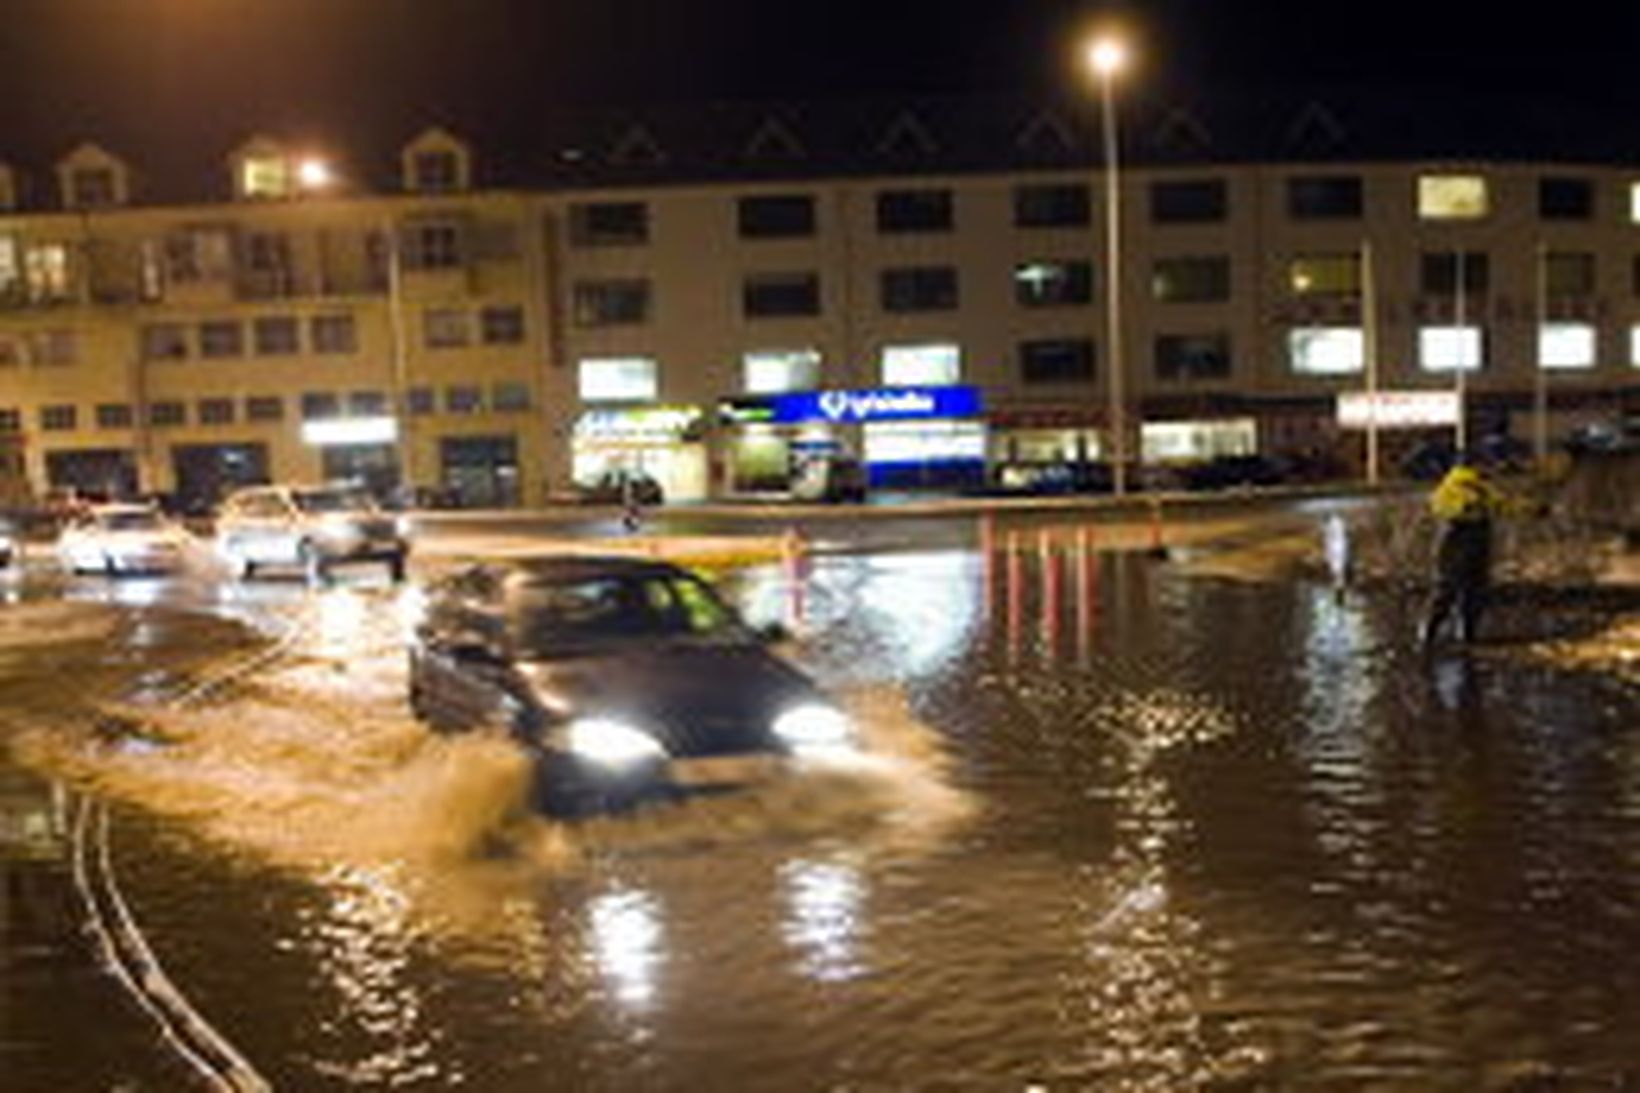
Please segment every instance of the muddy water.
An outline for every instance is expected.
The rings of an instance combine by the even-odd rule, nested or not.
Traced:
[[[739,794],[568,830],[518,809],[519,769],[508,751],[485,740],[430,741],[401,713],[398,636],[414,604],[377,589],[273,590],[235,612],[298,626],[300,655],[199,712],[96,700],[142,732],[143,746],[93,746],[61,721],[18,734],[20,761],[122,802],[115,846],[125,885],[172,976],[279,1088],[673,1089],[1520,1088],[1557,1079],[1569,1088],[1619,1088],[1640,1079],[1640,914],[1635,695],[1594,680],[1524,667],[1505,644],[1469,657],[1412,655],[1403,605],[1299,584],[1193,578],[1145,560],[1028,555],[988,566],[966,551],[819,559],[795,599],[778,571],[749,574],[733,591],[754,617],[794,616],[803,639],[793,652],[857,708],[874,754]],[[9,980],[0,986],[11,1012],[34,1005],[33,1043],[76,1043],[81,999]],[[48,1088],[98,1084],[107,1071],[65,1047]],[[132,1036],[118,1057],[130,1081],[166,1087]],[[160,633],[153,642],[198,646],[198,635]]]

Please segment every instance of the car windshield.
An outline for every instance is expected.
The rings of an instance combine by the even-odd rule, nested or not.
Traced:
[[[569,580],[541,580],[529,582],[513,590],[509,612],[517,648],[526,656],[552,656],[612,643],[680,638],[740,641],[746,633],[735,614],[700,580],[680,575],[655,574],[651,575],[605,575]]]
[[[96,514],[95,521],[96,525],[103,530],[119,532],[158,530],[164,525],[157,513],[149,511],[122,511],[118,512]]]
[[[375,507],[368,493],[357,489],[317,489],[293,492],[293,498],[298,508],[304,512],[317,514],[368,511],[373,511]]]

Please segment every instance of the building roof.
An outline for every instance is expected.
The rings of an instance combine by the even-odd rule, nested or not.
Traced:
[[[727,102],[666,106],[541,111],[532,115],[528,133],[492,128],[481,118],[407,118],[400,133],[285,137],[286,146],[321,149],[344,162],[344,173],[372,192],[401,191],[399,153],[404,145],[435,124],[471,146],[475,186],[487,189],[568,189],[736,181],[746,182],[1090,167],[1101,161],[1098,97],[933,97],[857,100]],[[1640,164],[1640,122],[1539,93],[1465,98],[1447,90],[1404,87],[1391,97],[1379,89],[1343,86],[1323,90],[1185,101],[1160,92],[1137,92],[1117,99],[1123,165],[1146,166],[1272,162],[1370,162],[1438,159]],[[55,149],[12,149],[0,141],[0,159],[17,169],[24,208],[51,209],[59,202],[48,167],[69,147],[92,139],[133,166],[136,204],[177,204],[227,200],[232,191],[223,158],[257,129],[251,125],[217,143],[144,150],[127,134],[65,133]]]

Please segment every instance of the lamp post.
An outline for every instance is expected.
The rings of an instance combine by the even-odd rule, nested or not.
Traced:
[[[1124,396],[1120,304],[1120,200],[1117,125],[1113,89],[1114,76],[1125,66],[1127,54],[1124,44],[1114,37],[1104,36],[1095,40],[1088,49],[1087,59],[1099,82],[1105,170],[1105,199],[1106,286],[1108,363],[1107,367],[1108,427],[1111,443],[1112,486],[1115,497],[1123,497],[1127,489],[1127,431]]]
[[[400,245],[393,216],[387,214],[381,229],[387,265],[387,279],[392,398],[393,441],[400,485],[414,490],[414,480],[411,472],[412,450],[409,432],[411,415],[408,404]],[[297,161],[294,174],[298,188],[308,194],[319,195],[334,191],[341,181],[326,159],[310,156]]]

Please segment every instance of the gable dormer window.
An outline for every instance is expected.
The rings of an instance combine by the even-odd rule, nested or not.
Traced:
[[[118,204],[118,194],[114,170],[109,167],[94,167],[76,168],[70,174],[70,199],[72,207],[79,209],[102,208]]]
[[[424,193],[448,193],[460,190],[462,186],[459,155],[453,150],[440,149],[415,152],[411,158],[411,189]]]
[[[240,161],[240,193],[247,199],[284,199],[291,195],[293,188],[293,179],[290,162],[285,156],[273,154],[249,154]]]

